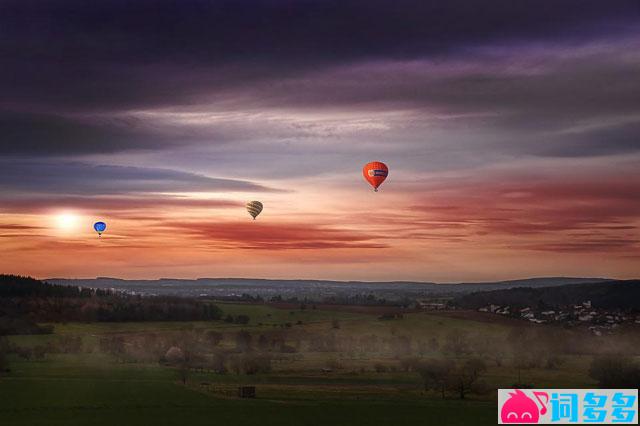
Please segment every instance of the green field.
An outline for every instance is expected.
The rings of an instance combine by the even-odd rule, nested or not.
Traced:
[[[448,393],[444,401],[437,392],[425,391],[419,373],[401,368],[401,360],[387,350],[367,351],[349,344],[366,335],[374,335],[382,342],[391,342],[399,336],[411,337],[412,358],[426,359],[443,356],[438,352],[419,354],[416,349],[425,338],[445,343],[448,334],[461,331],[470,338],[481,335],[492,341],[502,341],[514,327],[508,324],[453,318],[441,314],[409,313],[399,319],[383,321],[373,314],[306,309],[282,309],[261,305],[220,304],[226,315],[249,315],[251,319],[248,325],[229,324],[222,321],[205,322],[56,324],[54,335],[10,336],[11,344],[26,348],[55,342],[68,336],[82,338],[82,349],[76,353],[47,353],[44,359],[26,360],[9,354],[10,372],[0,378],[0,417],[2,425],[147,425],[211,425],[219,422],[229,425],[323,425],[496,424],[495,389],[509,386],[518,380],[541,387],[582,387],[595,385],[587,373],[591,356],[565,356],[561,367],[548,369],[543,366],[517,371],[506,353],[500,365],[488,361],[483,377],[484,392],[471,392],[463,401]],[[188,336],[205,336],[207,331],[215,331],[224,336],[214,350],[230,352],[228,362],[242,355],[233,353],[235,332],[248,331],[256,339],[261,334],[282,334],[289,345],[299,344],[294,353],[272,354],[270,371],[247,374],[230,370],[223,374],[196,366],[189,369],[187,379],[183,382],[180,368],[135,355],[141,351],[137,342],[151,334],[155,341],[169,342]],[[314,334],[329,333],[343,345],[337,351],[314,351],[299,342]],[[128,355],[117,356],[100,350],[100,339],[116,336],[125,340]],[[256,386],[257,399],[243,399],[236,397],[239,384]]]

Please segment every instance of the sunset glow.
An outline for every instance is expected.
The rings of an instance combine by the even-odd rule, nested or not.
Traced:
[[[79,218],[75,214],[71,213],[62,213],[55,216],[55,220],[58,228],[67,231],[73,230],[79,228]]]
[[[420,21],[414,32],[401,30],[372,4],[368,10],[384,22],[364,40],[352,35],[361,32],[341,26],[307,33],[306,25],[260,38],[232,13],[217,25],[203,24],[196,8],[164,13],[201,23],[184,30],[180,42],[143,24],[147,11],[131,4],[124,14],[116,4],[103,13],[128,17],[120,38],[100,31],[101,18],[56,10],[65,25],[42,29],[16,13],[10,20],[18,54],[3,64],[2,127],[0,170],[0,270],[44,277],[116,275],[125,278],[220,276],[443,281],[484,280],[549,275],[632,277],[640,273],[640,114],[640,27],[612,9],[595,15],[572,7],[548,17],[545,10],[513,11],[499,31],[445,6],[436,22],[467,22],[465,34]],[[363,164],[381,160],[389,166],[389,176],[376,194],[362,177]],[[259,199],[265,208],[255,222],[246,212],[245,202]],[[107,231],[99,242],[91,226],[98,219],[108,223]],[[425,5],[412,5],[411,16],[433,16]],[[33,41],[41,35],[57,40],[45,49]],[[267,6],[259,16],[281,16]],[[597,23],[607,19],[607,32]]]

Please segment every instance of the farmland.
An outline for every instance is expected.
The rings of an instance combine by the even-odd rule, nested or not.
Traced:
[[[561,353],[561,363],[548,353],[540,357],[540,362],[520,365],[508,340],[534,332],[557,333],[550,327],[530,325],[516,320],[478,321],[475,314],[408,312],[396,314],[393,319],[380,319],[379,313],[304,307],[219,303],[225,317],[248,316],[245,324],[224,321],[89,323],[55,323],[53,334],[8,336],[8,344],[24,351],[39,347],[60,348],[72,341],[74,347],[49,351],[39,358],[8,354],[9,373],[0,378],[0,413],[11,425],[128,424],[209,424],[220,421],[230,425],[261,424],[353,424],[358,421],[373,425],[402,424],[430,421],[441,424],[495,423],[495,389],[521,383],[544,387],[584,387],[597,385],[588,373],[593,353]],[[421,362],[447,358],[459,364],[477,356],[485,359],[481,377],[461,400],[458,391],[448,389],[443,395],[436,389],[427,389],[418,368]],[[194,354],[189,363],[171,362],[163,354],[172,345]],[[236,396],[239,385],[256,386],[257,399],[241,399]]]

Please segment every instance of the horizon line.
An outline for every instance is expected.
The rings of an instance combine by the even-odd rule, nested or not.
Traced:
[[[401,283],[430,285],[482,284],[501,283],[536,280],[581,280],[606,281],[614,281],[635,280],[640,278],[622,278],[577,276],[538,276],[488,281],[457,281],[447,282],[425,281],[399,280],[384,280],[380,281],[360,280],[343,280],[327,279],[305,278],[267,278],[245,277],[208,277],[186,278],[167,277],[153,278],[140,278],[136,279],[100,276],[94,277],[85,277],[75,278],[57,277],[41,278],[42,281],[67,280],[106,280],[129,281],[193,281],[216,280],[257,281],[293,281],[316,282],[351,283],[369,283],[374,284],[378,283],[401,284]]]

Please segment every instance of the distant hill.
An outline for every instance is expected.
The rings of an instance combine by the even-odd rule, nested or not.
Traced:
[[[164,295],[196,297],[200,296],[213,297],[237,297],[244,295],[268,299],[279,296],[289,299],[293,298],[326,301],[330,299],[341,302],[347,299],[356,299],[363,295],[372,295],[376,298],[394,302],[432,297],[449,297],[472,292],[521,287],[543,287],[592,282],[605,282],[606,278],[549,277],[491,282],[469,283],[441,283],[398,281],[375,282],[315,280],[285,280],[230,278],[201,278],[194,280],[171,278],[164,278],[157,280],[124,280],[116,278],[101,277],[96,279],[46,279],[51,283],[66,285],[108,289],[115,289],[143,295]]]
[[[476,292],[458,297],[453,301],[456,305],[464,308],[475,309],[492,304],[498,305],[523,306],[537,307],[535,306],[557,307],[576,304],[589,300],[594,308],[640,310],[640,280],[612,280],[604,282],[575,284],[550,287],[533,288],[525,287],[488,291]]]

